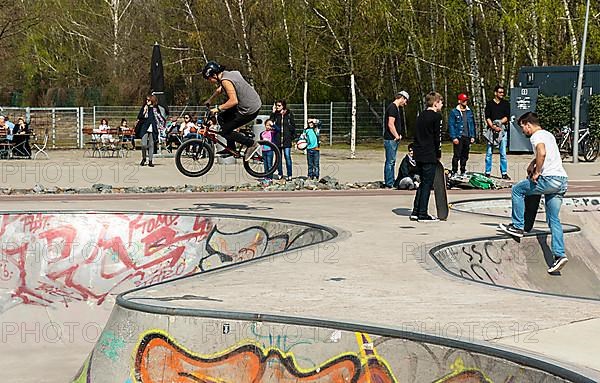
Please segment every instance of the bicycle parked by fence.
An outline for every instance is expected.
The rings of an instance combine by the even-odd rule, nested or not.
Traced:
[[[223,146],[226,151],[235,159],[242,159],[244,167],[247,173],[256,178],[262,178],[273,174],[278,167],[281,160],[281,153],[277,146],[270,141],[262,140],[258,141],[259,145],[257,149],[247,161],[244,157],[245,152],[248,148],[241,144],[237,144],[236,149],[232,150],[228,148],[224,139],[220,140],[220,131],[218,130],[215,116],[211,114],[209,108],[198,130],[197,137],[185,140],[179,147],[175,155],[175,161],[177,169],[183,174],[190,177],[198,177],[203,175],[210,171],[214,163],[215,155],[215,148],[217,144]],[[273,163],[266,167],[263,155],[263,148],[268,147],[273,153]],[[253,136],[253,132],[246,132],[247,135]],[[239,130],[244,131],[244,126]]]
[[[586,124],[582,122],[580,130],[579,128],[578,149],[579,156],[583,158],[586,162],[591,162],[595,161],[599,154],[600,150],[600,141],[590,133],[590,127]],[[572,156],[573,150],[573,142],[574,138],[573,129],[569,126],[564,126],[557,136],[557,141],[559,144],[559,149],[561,153],[561,158],[564,159],[567,157]]]

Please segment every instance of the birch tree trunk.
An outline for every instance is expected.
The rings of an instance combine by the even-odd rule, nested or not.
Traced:
[[[576,36],[573,25],[572,19],[568,5],[567,0],[563,0],[564,11],[570,38],[570,46],[572,65],[576,65],[577,61],[578,51],[578,45]]]
[[[246,67],[249,78],[249,81],[252,86],[254,86],[254,81],[252,71],[252,62],[250,52],[250,47],[248,41],[248,37],[246,25],[243,8],[244,0],[238,0],[239,13],[241,24],[242,34],[245,51],[246,61]]]
[[[471,84],[473,91],[473,106],[475,110],[475,115],[480,123],[484,121],[483,108],[480,100],[481,88],[479,63],[476,42],[476,34],[474,22],[474,9],[473,0],[466,0],[468,8],[468,17],[469,49],[469,53],[471,65]],[[476,132],[477,137],[479,137],[479,132]]]
[[[233,33],[235,37],[238,33],[235,25],[235,21],[233,15],[229,2],[229,0],[224,0],[227,9],[228,15],[232,30],[232,34]],[[238,54],[238,56],[240,64],[244,62],[243,58],[242,49],[240,44],[237,38],[235,38],[235,42],[237,46]]]
[[[104,2],[108,7],[110,16],[112,35],[112,58],[113,64],[112,73],[113,77],[117,78],[117,70],[122,63],[121,56],[122,49],[120,44],[121,38],[120,34],[121,26],[121,20],[126,13],[132,3],[133,0],[124,1],[118,0],[104,0]]]
[[[191,4],[190,0],[183,0],[183,6],[185,7],[186,13],[192,22],[193,25],[196,33],[198,37],[200,47],[202,56],[205,62],[208,62],[208,60],[203,43],[202,39],[199,37],[201,36],[200,31],[197,20],[191,8]]]
[[[288,62],[290,70],[290,76],[293,77],[294,75],[294,68],[292,56],[291,41],[289,32],[288,27],[286,13],[286,7],[285,0],[281,0],[283,22],[286,40],[287,44],[288,52]]]

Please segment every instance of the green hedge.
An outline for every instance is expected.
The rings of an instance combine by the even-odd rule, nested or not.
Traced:
[[[537,103],[536,112],[540,119],[541,126],[545,129],[556,135],[563,126],[568,126],[572,125],[571,98],[570,96],[545,96],[540,94]]]

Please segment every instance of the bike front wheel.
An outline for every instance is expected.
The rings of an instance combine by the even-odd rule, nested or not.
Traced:
[[[175,155],[175,161],[177,169],[183,174],[189,177],[198,177],[207,173],[212,167],[214,163],[214,152],[204,139],[189,139],[180,145]]]
[[[277,169],[281,161],[281,153],[278,147],[270,141],[262,140],[258,140],[259,145],[257,149],[247,161],[244,157],[243,163],[244,167],[248,174],[254,177],[261,178],[272,175]],[[245,149],[249,151],[249,148]]]

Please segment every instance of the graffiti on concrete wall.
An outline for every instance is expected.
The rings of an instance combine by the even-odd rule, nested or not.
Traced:
[[[134,352],[134,364],[132,374],[132,380],[137,383],[193,382],[217,382],[256,383],[279,382],[344,383],[348,382],[363,383],[394,383],[398,382],[386,360],[378,354],[369,335],[364,333],[355,333],[359,351],[341,353],[311,368],[300,368],[297,362],[299,356],[275,347],[265,347],[252,340],[246,340],[215,354],[202,355],[191,351],[178,344],[168,333],[158,330],[152,330],[143,334]],[[449,367],[449,373],[433,381],[437,383],[492,383],[491,379],[477,368],[467,368],[461,358],[457,357]]]
[[[267,223],[264,227],[249,221],[236,221],[236,231],[226,231],[218,226],[219,218],[166,214],[108,214],[94,213],[60,214],[38,213],[34,214],[7,214],[0,217],[0,313],[19,303],[47,306],[55,303],[67,305],[75,301],[86,301],[102,304],[108,295],[137,287],[149,286],[170,279],[229,265],[323,241],[326,234],[320,229],[284,224]],[[239,222],[247,225],[241,231]],[[228,227],[224,221],[221,227]]]
[[[290,233],[269,234],[269,230],[261,226],[252,226],[236,232],[224,232],[220,230],[215,225],[206,242],[206,255],[200,260],[199,267],[201,271],[205,271],[226,265],[232,263],[237,263],[267,255],[290,250],[297,247],[322,241],[325,239],[323,230],[310,228],[298,230]]]
[[[149,285],[197,271],[197,255],[213,227],[211,220],[204,217],[194,217],[154,214],[40,214],[3,214],[0,226],[0,276],[0,288],[5,289],[0,298],[0,313],[15,304],[23,303],[46,306],[56,302],[67,304],[74,301],[91,301],[101,304],[112,291]]]

